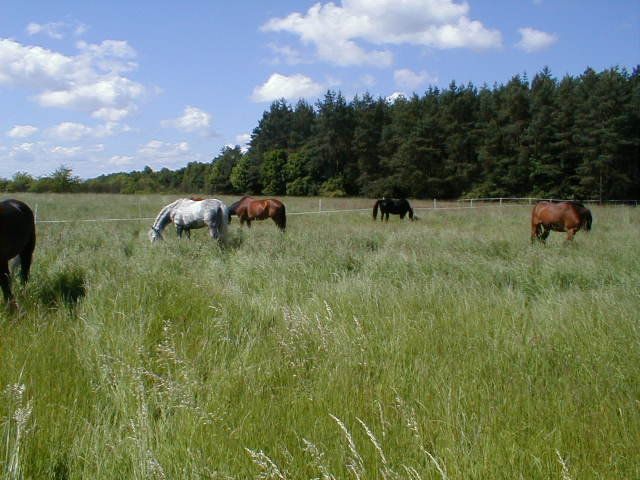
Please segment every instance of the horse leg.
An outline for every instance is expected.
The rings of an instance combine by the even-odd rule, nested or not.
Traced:
[[[574,236],[577,231],[577,228],[571,228],[567,230],[567,241],[572,241]]]
[[[185,228],[186,236],[186,237],[189,241],[191,237],[190,236],[190,228]]]
[[[551,228],[546,228],[541,235],[540,238],[543,241],[541,242],[545,242],[551,231]]]
[[[10,274],[9,269],[8,260],[3,260],[0,265],[0,286],[2,290],[5,301],[9,302],[12,298],[12,294],[10,286]]]
[[[29,241],[20,254],[21,270],[20,274],[22,282],[24,283],[28,282],[32,260],[33,252],[35,248],[35,240],[36,242],[35,231]]]
[[[177,235],[179,238],[182,238],[182,235],[183,227],[179,225],[176,225],[176,229]]]

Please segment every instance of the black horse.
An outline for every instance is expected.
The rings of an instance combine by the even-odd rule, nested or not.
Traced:
[[[380,208],[381,214],[381,221],[384,220],[388,221],[390,213],[399,215],[403,220],[408,211],[410,220],[414,220],[413,210],[407,200],[403,198],[401,199],[391,199],[383,198],[376,201],[373,208],[373,219],[376,220],[377,216],[378,208]]]
[[[11,199],[0,202],[0,284],[5,300],[11,306],[15,306],[12,301],[12,295],[10,284],[9,260],[19,255],[21,266],[21,278],[23,283],[28,280],[36,239],[34,215],[29,206],[18,200]]]

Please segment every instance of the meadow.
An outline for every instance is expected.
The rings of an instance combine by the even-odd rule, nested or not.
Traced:
[[[270,222],[255,222],[250,230],[232,221],[225,246],[211,241],[204,230],[194,230],[190,242],[167,230],[164,243],[151,244],[146,236],[151,220],[37,224],[38,238],[30,283],[13,285],[20,308],[17,316],[0,307],[0,470],[2,478],[109,479],[117,478],[314,479],[529,479],[640,478],[640,209],[620,206],[591,206],[594,218],[592,233],[579,232],[573,243],[564,242],[564,234],[552,233],[546,245],[530,244],[529,205],[440,211],[417,210],[419,221],[372,222],[370,212],[290,215],[285,235]],[[152,217],[177,196],[73,195],[15,195],[36,208],[39,220]],[[373,202],[365,199],[322,199],[323,209],[369,207]],[[318,209],[318,199],[284,198],[289,213]]]

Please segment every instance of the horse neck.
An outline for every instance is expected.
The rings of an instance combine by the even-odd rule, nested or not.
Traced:
[[[158,232],[162,232],[166,225],[172,221],[171,216],[172,212],[173,212],[178,201],[177,201],[164,207],[157,216],[152,226],[152,229]]]
[[[238,208],[246,201],[251,199],[252,198],[248,196],[244,196],[237,201],[231,204],[228,208],[228,212],[233,215],[235,215],[237,211]]]
[[[238,207],[242,200],[238,200],[230,205],[228,208],[229,215],[230,214],[235,214],[236,212],[237,207]]]

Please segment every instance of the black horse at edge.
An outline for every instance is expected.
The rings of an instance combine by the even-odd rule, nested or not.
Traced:
[[[414,215],[413,210],[409,203],[406,199],[389,199],[384,197],[376,201],[373,208],[373,219],[376,220],[378,209],[380,209],[381,215],[381,221],[388,221],[389,217],[389,214],[394,214],[399,215],[402,220],[408,212],[409,216],[409,220],[414,220]]]

